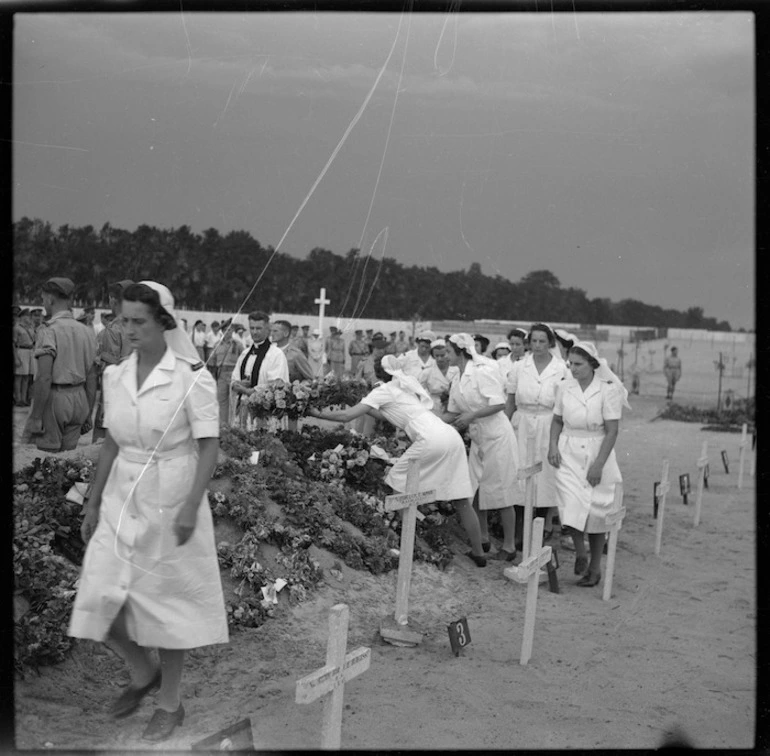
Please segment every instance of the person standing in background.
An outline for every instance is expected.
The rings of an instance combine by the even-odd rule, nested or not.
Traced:
[[[308,359],[315,378],[319,378],[323,376],[325,372],[324,367],[327,361],[325,343],[319,328],[313,329],[312,335],[308,343]]]
[[[202,320],[197,320],[194,325],[191,337],[192,342],[200,357],[201,361],[205,362],[206,325]]]
[[[29,406],[27,399],[32,372],[34,341],[32,325],[28,309],[21,309],[18,313],[14,312],[13,341],[15,356],[14,383],[14,405],[18,407]]]
[[[313,370],[308,360],[296,344],[290,337],[291,324],[284,320],[278,320],[272,325],[271,334],[271,341],[284,352],[287,361],[289,377],[289,381],[311,380],[314,376]]]
[[[364,333],[362,329],[357,329],[355,332],[355,337],[349,344],[348,349],[351,359],[351,374],[356,375],[359,363],[370,354],[370,350],[364,338]]]
[[[234,403],[231,399],[230,385],[234,368],[243,349],[235,339],[231,320],[226,320],[221,326],[222,338],[214,348],[210,362],[211,371],[216,381],[219,410],[220,425],[230,426],[233,422],[232,409]]]
[[[406,335],[404,331],[398,331],[398,339],[395,345],[395,354],[399,357],[406,353],[409,349],[409,343],[406,338]]]
[[[218,343],[222,340],[222,333],[219,321],[215,321],[212,322],[210,330],[206,334],[204,349],[205,358],[204,362],[208,362],[209,357]]]
[[[34,308],[30,310],[32,326],[31,332],[33,337],[33,344],[35,343],[38,332],[43,324],[43,312],[42,308]],[[28,384],[27,394],[25,398],[27,406],[31,406],[33,389],[37,365],[37,361],[33,356],[31,363],[31,372]]]
[[[667,400],[672,400],[676,384],[680,380],[682,372],[682,366],[681,359],[678,355],[678,348],[673,345],[670,349],[670,355],[665,358],[663,371],[667,381]]]
[[[435,365],[435,361],[431,354],[431,343],[437,339],[434,331],[426,330],[417,335],[416,340],[416,349],[408,351],[399,359],[400,366],[407,375],[411,375],[419,380],[423,370],[427,369]]]
[[[97,372],[96,359],[97,345],[93,329],[75,321],[71,308],[71,301],[75,286],[69,278],[53,277],[43,285],[43,302],[49,317],[46,323],[37,334],[34,356],[37,360],[37,374],[31,410],[22,435],[22,443],[34,442],[40,451],[57,452],[75,449],[80,436],[91,430],[90,418],[95,403]]]
[[[345,368],[345,343],[340,331],[334,326],[330,326],[330,336],[327,342],[326,347],[327,357],[331,368],[337,378],[341,378]]]
[[[308,343],[310,338],[310,332],[309,334],[310,326],[308,325],[303,325],[301,328],[301,333],[298,339],[298,345],[301,350],[306,357],[309,357],[308,347]]]
[[[126,335],[120,312],[123,290],[135,282],[128,280],[123,280],[111,285],[108,290],[109,305],[114,317],[97,338],[97,382],[99,393],[93,425],[92,444],[106,436],[106,430],[103,424],[104,401],[102,387],[102,379],[105,368],[109,365],[117,364],[132,352],[132,347]]]

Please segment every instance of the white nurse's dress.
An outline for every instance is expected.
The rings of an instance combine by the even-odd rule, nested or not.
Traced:
[[[604,516],[611,510],[614,499],[615,484],[622,482],[614,448],[605,462],[599,484],[592,487],[587,480],[587,472],[597,456],[605,435],[604,420],[620,420],[622,413],[623,397],[619,389],[610,382],[604,382],[595,377],[584,393],[576,379],[570,378],[559,384],[553,415],[561,416],[564,422],[558,445],[561,461],[554,478],[556,487],[560,522],[584,532],[593,533],[607,532]]]
[[[104,371],[105,425],[119,448],[103,493],[98,524],[87,546],[68,634],[103,641],[121,607],[125,607],[128,636],[142,647],[185,649],[228,642],[228,630],[211,513],[205,493],[199,507],[195,529],[189,541],[178,547],[173,530],[175,516],[185,500],[195,475],[198,453],[194,439],[219,436],[218,405],[214,380],[207,370],[195,371],[169,349],[137,391],[137,353]]]

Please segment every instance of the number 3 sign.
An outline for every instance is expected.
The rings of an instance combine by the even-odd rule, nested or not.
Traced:
[[[465,617],[452,622],[447,626],[452,650],[456,656],[459,656],[460,650],[471,642],[467,619]]]

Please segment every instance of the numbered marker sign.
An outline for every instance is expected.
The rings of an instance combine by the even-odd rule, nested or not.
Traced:
[[[455,656],[459,656],[461,649],[470,644],[471,640],[468,626],[467,619],[464,617],[452,622],[447,626],[452,650]]]
[[[558,553],[555,549],[552,549],[552,553],[550,561],[546,565],[549,582],[549,588],[550,592],[558,594],[560,592],[559,587],[557,572],[556,572],[559,566]]]
[[[721,456],[723,464],[725,471],[725,473],[729,474],[729,466],[727,454],[726,450],[722,450],[721,452]]]
[[[704,488],[706,489],[710,488],[708,483],[710,471],[709,465],[708,462],[705,466],[704,471]]]
[[[661,482],[654,482],[653,505],[653,511],[654,519],[657,519],[658,514],[658,510],[660,498],[658,494],[658,488]]]
[[[679,476],[680,492],[683,498],[684,504],[688,504],[687,495],[691,492],[690,479],[689,475],[690,474],[686,473]]]

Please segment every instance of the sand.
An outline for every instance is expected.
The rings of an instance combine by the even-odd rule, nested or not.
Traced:
[[[282,597],[276,618],[257,629],[234,632],[229,644],[192,652],[182,687],[188,721],[155,750],[180,750],[248,716],[257,750],[317,748],[320,744],[322,704],[294,704],[295,680],[324,665],[329,607],[342,601],[350,606],[349,651],[360,645],[372,647],[371,669],[345,687],[342,748],[482,749],[655,748],[675,726],[698,748],[750,748],[754,745],[756,666],[755,480],[746,473],[743,490],[737,490],[738,434],[702,432],[699,425],[651,419],[663,408],[661,399],[632,397],[633,411],[624,418],[617,446],[628,514],[620,534],[612,599],[602,602],[602,586],[580,589],[572,572],[575,556],[558,539],[560,594],[540,588],[533,655],[527,666],[519,665],[526,589],[503,578],[502,563],[492,562],[481,570],[459,554],[446,572],[420,564],[414,569],[409,616],[425,630],[423,643],[413,648],[392,647],[379,640],[378,623],[394,609],[396,573],[376,577],[345,568],[341,581],[328,573],[324,586],[307,603],[291,608]],[[123,665],[111,651],[98,644],[81,641],[69,661],[16,681],[16,735],[18,748],[153,750],[139,738],[154,708],[152,695],[132,717],[115,723],[104,711],[127,679]],[[694,500],[686,507],[678,491],[677,476],[688,471],[695,489],[697,459],[704,438],[710,444],[711,487],[704,493],[701,526],[693,528]],[[670,460],[672,487],[667,503],[661,555],[655,557],[651,491],[665,457]],[[473,642],[456,658],[450,650],[446,623],[465,615]],[[37,456],[33,450],[16,448],[15,463]],[[725,448],[732,463],[726,475],[718,455]]]

